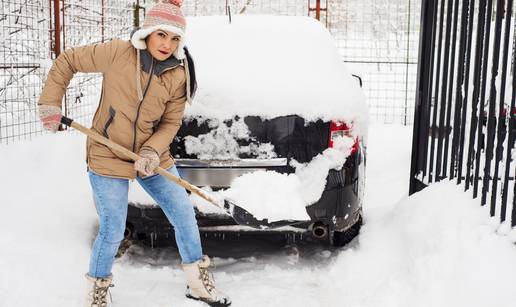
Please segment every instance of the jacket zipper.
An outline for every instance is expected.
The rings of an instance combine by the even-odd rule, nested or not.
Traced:
[[[138,105],[136,118],[134,123],[133,136],[133,142],[132,149],[133,153],[135,151],[136,137],[137,128],[137,124],[140,114],[140,110],[151,82],[152,77],[153,73],[154,59],[152,59],[149,75],[149,79],[144,90],[143,96],[141,100]]]

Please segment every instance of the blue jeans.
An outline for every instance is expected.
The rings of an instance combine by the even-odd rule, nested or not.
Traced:
[[[93,246],[89,270],[89,275],[93,277],[106,277],[110,275],[116,253],[121,242],[124,237],[128,205],[128,190],[129,180],[102,176],[89,171],[89,177],[93,193],[95,204],[99,218],[99,230]],[[168,219],[174,227],[176,241],[183,263],[192,263],[202,258],[202,250],[198,228],[194,210],[185,189],[161,175],[157,174],[144,179],[137,177],[137,181],[150,196],[154,199],[164,212]],[[180,176],[174,166],[167,170],[176,176]]]

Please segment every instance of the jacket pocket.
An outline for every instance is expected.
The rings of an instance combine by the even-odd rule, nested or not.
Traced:
[[[109,108],[109,117],[104,126],[103,131],[103,135],[107,138],[109,138],[107,131],[109,127],[112,123],[116,114],[116,110],[111,106]]]

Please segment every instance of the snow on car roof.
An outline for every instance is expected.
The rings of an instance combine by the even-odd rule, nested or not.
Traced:
[[[367,122],[368,111],[364,96],[357,81],[345,67],[329,32],[319,21],[309,17],[242,15],[233,16],[231,25],[227,16],[213,16],[191,17],[187,20],[187,44],[195,62],[199,88],[193,103],[186,111],[186,116],[201,116],[225,120],[236,116],[254,115],[266,118],[296,114],[310,121],[319,119],[328,120],[337,119],[358,124]]]

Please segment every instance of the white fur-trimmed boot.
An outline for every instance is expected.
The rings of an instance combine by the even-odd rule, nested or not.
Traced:
[[[87,294],[86,301],[84,307],[108,307],[108,302],[107,295],[108,297],[109,288],[114,286],[112,283],[112,275],[105,278],[98,278],[92,277],[87,274],[85,276],[87,280]]]
[[[202,301],[213,307],[225,307],[231,305],[231,301],[228,296],[217,290],[215,286],[212,274],[209,272],[208,268],[210,265],[210,260],[208,256],[204,255],[202,259],[196,262],[189,264],[183,264],[182,266],[186,276],[187,284],[186,297],[196,300]]]

